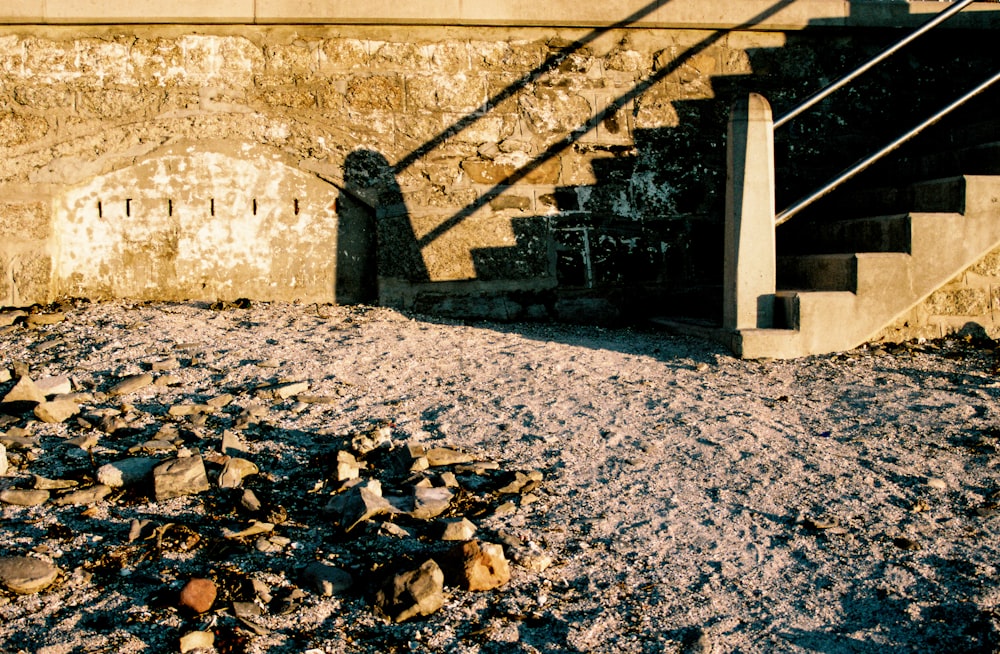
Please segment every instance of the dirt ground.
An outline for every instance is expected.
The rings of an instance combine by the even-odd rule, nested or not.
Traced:
[[[63,422],[43,423],[28,412],[0,418],[9,467],[0,489],[33,489],[40,478],[93,484],[99,466],[133,456],[206,455],[211,489],[159,502],[142,483],[81,505],[0,506],[0,557],[31,556],[58,566],[57,581],[40,593],[0,595],[0,652],[171,652],[187,631],[212,631],[217,652],[702,652],[1000,652],[1000,474],[997,343],[964,339],[879,346],[792,361],[740,361],[710,342],[643,329],[442,321],[381,308],[246,303],[226,306],[78,302],[60,307],[66,317],[46,326],[21,319],[0,330],[0,369],[13,373],[0,392],[10,390],[21,373],[36,381],[68,376],[81,412]],[[446,547],[420,522],[381,516],[345,535],[326,510],[339,485],[331,479],[331,457],[358,435],[374,432],[390,435],[360,473],[373,478],[405,443],[461,449],[482,465],[456,473],[464,487],[446,517],[467,517],[478,526],[477,539],[504,544],[512,579],[496,590],[473,592],[447,585],[445,606],[427,618],[394,624],[376,614],[370,594],[385,571],[440,555]],[[230,537],[249,523],[232,490],[216,486],[221,438],[227,430],[242,439],[259,472],[243,481],[274,509],[266,552],[258,536]],[[300,572],[314,560],[336,564],[355,578],[352,589],[327,596],[311,588]],[[212,578],[221,590],[212,610],[195,616],[178,608],[176,595],[187,579]],[[529,493],[502,494],[492,482],[515,471],[542,473],[542,482]],[[155,382],[126,394],[108,393],[124,377],[150,371]],[[170,407],[207,402],[231,394],[218,410],[181,416]],[[286,398],[271,391],[290,381],[308,381],[308,390]],[[153,366],[172,358],[177,368],[152,373]]]

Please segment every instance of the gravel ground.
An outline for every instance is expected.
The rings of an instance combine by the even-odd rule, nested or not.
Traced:
[[[28,556],[56,566],[59,575],[49,587],[27,594],[0,591],[0,652],[172,652],[189,631],[213,632],[217,652],[825,652],[1000,652],[998,379],[996,342],[971,339],[873,346],[842,354],[789,361],[739,361],[709,342],[652,331],[556,325],[449,322],[377,308],[244,303],[225,306],[76,302],[43,309],[54,322],[23,317],[0,331],[1,395],[24,373],[37,382],[68,376],[80,413],[51,424],[8,406],[0,424],[9,463],[0,491],[29,490],[54,479],[92,488],[101,465],[131,457],[205,456],[211,487],[159,501],[147,480],[77,504],[59,504],[60,491],[38,506],[0,506],[0,558]],[[396,624],[377,614],[371,594],[389,572],[442,556],[451,545],[433,537],[435,521],[379,515],[347,534],[327,506],[341,490],[334,476],[336,454],[374,433],[389,440],[362,458],[361,478],[380,478],[387,490],[451,470],[463,485],[444,517],[465,517],[478,526],[477,539],[502,544],[512,565],[509,583],[476,593],[446,584],[444,606],[428,617]],[[393,466],[406,444],[462,450],[479,463],[400,475]],[[235,489],[218,487],[226,431],[259,469]],[[324,596],[301,571],[316,560],[334,564],[354,578],[353,588]],[[192,577],[213,579],[220,592],[210,611],[196,614],[179,607],[178,592]],[[542,473],[537,487],[505,493],[498,490],[515,472]],[[233,537],[254,518],[270,518],[272,532]],[[116,395],[115,384],[145,372],[153,383]],[[239,499],[247,488],[263,499],[265,513],[251,514]],[[288,398],[278,391],[291,382],[309,382]],[[187,415],[176,406],[220,406]]]

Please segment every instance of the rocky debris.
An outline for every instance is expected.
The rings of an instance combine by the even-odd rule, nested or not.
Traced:
[[[0,311],[0,327],[4,327],[12,325],[19,320],[25,319],[29,316],[26,311],[15,309],[13,310],[8,310]]]
[[[403,622],[413,618],[431,615],[443,606],[445,599],[443,590],[444,574],[436,562],[432,558],[417,568],[393,575],[376,594],[375,605],[379,612],[394,622]]]
[[[211,609],[217,597],[218,589],[215,582],[206,578],[193,578],[186,583],[180,592],[178,599],[178,606],[196,614],[205,613]]]
[[[447,487],[418,487],[414,489],[413,508],[408,514],[413,517],[424,521],[438,516],[445,512],[449,507],[454,495]]]
[[[153,471],[154,492],[157,502],[177,497],[196,494],[209,490],[210,486],[202,457],[197,455],[172,459],[156,466]]]
[[[41,378],[35,381],[35,387],[47,397],[59,395],[67,395],[72,393],[72,384],[69,376],[52,376]]]
[[[57,506],[75,506],[82,505],[93,506],[107,497],[112,491],[111,487],[103,484],[97,484],[83,489],[67,492],[51,501]]]
[[[19,594],[32,594],[42,591],[54,583],[60,573],[59,568],[48,562],[34,557],[20,556],[0,557],[0,584],[11,592]]]
[[[324,596],[331,596],[342,593],[353,586],[354,580],[350,573],[331,564],[321,561],[316,561],[308,565],[300,572],[300,576],[302,585]]]
[[[345,532],[349,532],[360,524],[377,516],[399,512],[400,511],[382,496],[382,488],[380,482],[376,480],[371,480],[365,483],[353,486],[341,494],[334,497],[327,505],[326,510],[333,515],[338,523]]]
[[[63,312],[54,312],[52,313],[33,313],[27,316],[27,323],[29,327],[34,327],[54,325],[66,320],[66,314]]]
[[[481,591],[494,589],[507,583],[510,579],[510,570],[501,545],[493,543],[477,541],[471,541],[457,546],[449,554],[449,570],[454,579],[454,584],[469,591]]]
[[[31,409],[35,406],[45,401],[45,395],[36,385],[32,379],[26,375],[19,377],[17,384],[6,393],[0,403],[0,410],[20,412]]]

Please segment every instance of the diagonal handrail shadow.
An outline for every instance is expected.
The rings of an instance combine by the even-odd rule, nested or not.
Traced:
[[[685,52],[625,93],[619,96],[564,138],[551,145],[529,162],[498,182],[494,186],[416,241],[418,248],[423,249],[502,194],[506,188],[522,180],[550,159],[566,150],[599,125],[610,115],[618,111],[691,59],[733,31],[751,28],[799,0],[779,0],[774,5],[734,27],[715,31],[691,47]],[[488,100],[475,111],[462,118],[403,158],[393,168],[397,175],[449,138],[474,123],[493,105],[512,96],[527,85],[555,67],[568,56],[607,31],[627,26],[672,0],[664,0],[651,3],[628,17],[609,26],[596,29],[583,38],[547,58],[545,62]]]

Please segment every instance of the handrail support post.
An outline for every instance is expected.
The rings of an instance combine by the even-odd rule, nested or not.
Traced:
[[[776,285],[775,240],[775,181],[773,119],[770,105],[763,96],[754,93],[734,103],[729,120],[727,146],[727,190],[726,203],[723,324],[727,331],[773,327],[774,311]]]

